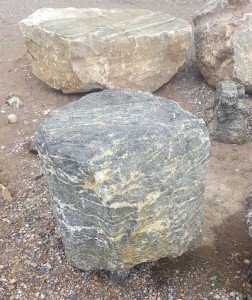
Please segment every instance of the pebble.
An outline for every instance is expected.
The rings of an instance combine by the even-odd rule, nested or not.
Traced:
[[[249,265],[250,264],[250,260],[246,259],[243,261],[246,265]]]
[[[39,265],[33,262],[32,261],[29,265],[34,268],[37,268],[38,266]]]
[[[28,107],[24,107],[24,109],[23,109],[25,114],[29,114],[30,111],[29,111]]]
[[[90,287],[89,286],[89,282],[85,281],[82,288],[83,293],[86,294],[88,292]]]
[[[48,110],[44,110],[43,114],[46,116],[50,113],[51,109],[46,109]]]
[[[213,298],[217,300],[221,299],[220,295],[216,294],[216,296],[215,294]]]
[[[1,146],[1,150],[4,150],[6,147],[5,146]]]
[[[10,284],[12,284],[16,283],[17,280],[15,279],[11,279],[10,282]]]
[[[39,267],[39,270],[44,274],[48,273],[48,271],[49,271],[47,266],[43,264],[42,263]]]
[[[12,114],[8,115],[7,119],[8,117],[8,121],[10,124],[17,123],[17,116],[15,114]]]
[[[232,297],[235,297],[236,295],[236,293],[234,292],[230,292],[230,294],[228,294]]]
[[[38,150],[37,145],[34,139],[32,139],[30,144],[29,151],[30,153],[34,154],[38,154]]]
[[[9,190],[4,185],[0,184],[0,194],[3,198],[5,201],[12,201],[13,199]]]
[[[52,267],[49,263],[48,263],[46,263],[45,266],[46,266],[49,271]]]
[[[23,123],[25,125],[29,125],[31,123],[27,120],[24,120]]]
[[[73,300],[77,299],[77,295],[72,293],[68,295],[68,298]]]
[[[7,97],[6,102],[11,108],[17,109],[19,110],[23,105],[23,103],[21,99],[13,94],[11,94]]]

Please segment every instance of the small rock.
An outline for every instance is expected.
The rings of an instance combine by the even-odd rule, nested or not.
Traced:
[[[12,284],[16,283],[17,280],[15,279],[11,279],[10,282],[10,284]]]
[[[236,293],[234,292],[230,292],[230,294],[228,294],[232,297],[235,297],[236,295]]]
[[[39,265],[39,270],[44,274],[48,273],[49,271],[47,266],[43,264]]]
[[[24,111],[25,114],[29,114],[30,111],[29,111],[28,107],[24,107],[23,111]]]
[[[14,95],[15,94],[11,94],[7,97],[6,102],[11,108],[17,109],[19,110],[23,105],[23,103],[20,98]]]
[[[68,298],[73,300],[77,299],[77,295],[76,294],[72,294],[72,293],[68,295]]]
[[[130,273],[130,270],[128,270],[124,269],[126,270],[116,271],[111,271],[110,274],[110,278],[111,278],[113,282],[118,283],[122,283],[125,279],[129,277]]]
[[[217,300],[221,299],[220,295],[216,294],[213,298]]]
[[[2,196],[5,201],[12,201],[13,199],[10,192],[4,185],[0,184],[0,196]]]
[[[8,115],[7,119],[8,117],[8,121],[10,124],[17,123],[17,116],[15,114],[12,114]]]
[[[37,268],[38,266],[38,264],[33,262],[29,262],[31,263],[29,265],[34,268]]]
[[[85,282],[84,283],[82,289],[83,293],[86,294],[89,290],[89,282],[87,281]]]
[[[1,150],[4,150],[6,147],[5,146],[1,146]]]
[[[29,152],[33,154],[37,154],[36,155],[38,154],[38,150],[36,142],[33,140],[31,140],[30,147],[29,148]]]
[[[53,267],[48,263],[45,264],[45,265],[48,269],[49,270]]]
[[[46,109],[48,110],[44,110],[43,114],[46,116],[50,113],[51,109]]]
[[[25,125],[29,125],[31,123],[27,120],[24,120],[23,123]]]
[[[247,265],[251,264],[249,263],[251,262],[247,259],[246,258],[243,262]]]
[[[25,141],[21,143],[21,144],[24,149],[29,149],[31,144],[31,141]]]

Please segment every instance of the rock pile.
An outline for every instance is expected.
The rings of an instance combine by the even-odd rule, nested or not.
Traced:
[[[188,112],[181,109],[177,103],[146,93],[117,90],[108,90],[90,94],[77,101],[64,106],[47,117],[39,129],[37,137],[38,147],[50,188],[54,213],[62,234],[67,256],[73,265],[84,270],[104,269],[114,271],[128,269],[144,261],[154,261],[165,256],[176,257],[185,252],[201,230],[201,214],[205,183],[205,177],[209,148],[208,132],[204,122]]]

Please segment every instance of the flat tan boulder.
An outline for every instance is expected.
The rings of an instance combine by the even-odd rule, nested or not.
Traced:
[[[133,10],[115,10],[66,8],[60,9],[45,8],[38,10],[20,23],[20,27],[24,35],[33,73],[48,85],[65,93],[82,92],[98,89],[124,88],[133,90],[154,91],[170,80],[180,67],[184,63],[191,38],[192,29],[188,22],[163,13],[137,9]]]
[[[252,92],[252,5],[251,0],[215,0],[207,3],[203,8],[196,12],[194,19],[196,27],[195,33],[196,53],[199,69],[208,83],[213,86],[217,85],[219,81],[227,79],[234,80],[244,85],[247,92]]]

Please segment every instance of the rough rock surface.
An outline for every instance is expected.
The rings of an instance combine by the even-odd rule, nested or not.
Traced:
[[[191,37],[191,27],[188,22],[163,13],[137,9],[131,10],[117,10],[83,9],[68,8],[60,9],[45,8],[39,10],[21,22],[20,26],[25,38],[33,73],[40,79],[55,89],[59,89],[66,93],[88,91],[96,89],[115,88],[125,88],[133,90],[154,91],[170,80],[184,62]]]
[[[231,79],[241,83],[245,86],[246,91],[252,92],[252,41],[251,37],[252,33],[252,7],[251,0],[215,0],[207,3],[203,8],[196,12],[194,19],[196,27],[195,33],[196,53],[198,64],[201,72],[210,85],[216,86],[218,82],[224,79]]]
[[[62,234],[67,256],[73,265],[86,270],[92,269],[123,270],[145,261],[154,261],[164,256],[176,257],[185,252],[201,230],[201,213],[205,182],[204,181],[209,149],[208,131],[203,121],[183,109],[175,102],[146,93],[117,90],[107,90],[102,92],[90,94],[76,102],[71,103],[52,113],[45,120],[38,131],[37,140],[39,152],[47,176],[52,198],[53,210]]]
[[[213,117],[211,121],[210,127],[212,127],[210,130],[214,139],[221,142],[226,143],[230,143],[241,144],[248,140],[247,108],[245,100],[245,91],[242,85],[230,80],[224,80],[217,85],[216,94],[214,113]]]
[[[249,233],[249,234],[252,238],[252,190],[249,195],[248,195],[246,199],[247,211],[248,209],[247,214],[247,222]]]

